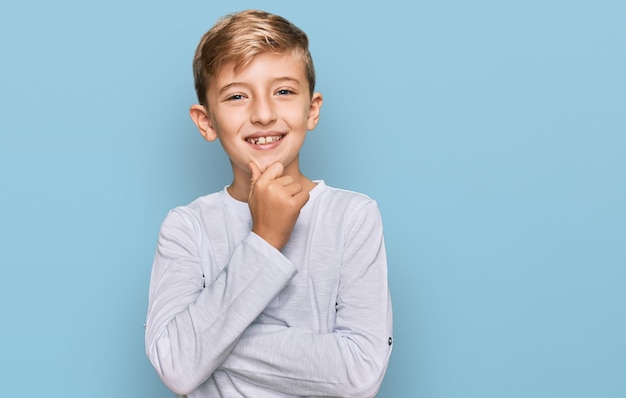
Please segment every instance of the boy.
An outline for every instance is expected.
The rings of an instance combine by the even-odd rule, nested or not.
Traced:
[[[299,152],[308,131],[316,128],[322,103],[321,93],[314,92],[315,76],[306,34],[281,17],[252,9],[221,18],[201,39],[192,62],[199,104],[191,106],[190,115],[203,137],[210,142],[219,139],[231,162],[234,182],[222,190],[170,211],[162,225],[152,271],[146,330],[146,353],[166,386],[176,393],[195,397],[284,397],[307,396],[367,397],[376,395],[387,367],[392,344],[392,318],[382,226],[376,203],[364,195],[329,187],[322,181],[311,181],[299,170]]]

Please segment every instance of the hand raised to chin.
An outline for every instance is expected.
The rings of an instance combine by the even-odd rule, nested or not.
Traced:
[[[253,161],[248,164],[251,172],[251,187],[248,201],[253,223],[252,231],[261,237],[277,249],[282,249],[288,242],[300,212],[309,199],[309,192],[303,189],[302,185],[288,175],[284,175],[284,166],[279,162],[272,163],[263,173]]]

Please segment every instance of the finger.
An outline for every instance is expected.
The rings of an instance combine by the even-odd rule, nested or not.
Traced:
[[[275,177],[275,182],[282,186],[286,186],[295,182],[292,176],[288,175],[284,175],[276,178]]]
[[[261,172],[258,166],[252,161],[250,162],[249,162],[248,166],[251,172],[251,185],[255,185],[254,184],[258,179],[261,175]]]
[[[305,190],[301,190],[301,191],[294,195],[293,196],[294,199],[299,203],[301,207],[305,205],[308,201],[310,197],[310,196],[309,192]]]
[[[297,183],[290,183],[284,185],[285,192],[291,196],[293,196],[299,193],[303,190],[301,184]]]
[[[284,171],[284,167],[281,162],[277,162],[273,163],[263,172],[259,178],[265,178],[269,180],[274,179],[275,179],[282,176]]]

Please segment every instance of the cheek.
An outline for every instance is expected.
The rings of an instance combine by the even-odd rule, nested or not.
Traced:
[[[228,134],[238,130],[238,127],[242,122],[245,117],[245,111],[240,108],[234,108],[226,106],[219,106],[219,105],[214,108],[214,112],[210,115],[216,130],[219,130],[221,133]]]
[[[224,138],[231,137],[236,135],[238,130],[237,124],[234,118],[224,117],[214,121],[214,127],[217,134],[219,138]]]
[[[290,115],[290,124],[294,127],[301,129],[309,129],[310,122],[309,117],[309,112],[308,108],[304,108],[299,106],[297,107],[293,107],[290,112],[286,113]]]

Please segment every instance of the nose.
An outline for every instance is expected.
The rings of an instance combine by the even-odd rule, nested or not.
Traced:
[[[274,106],[270,98],[258,97],[252,102],[251,121],[256,124],[267,125],[271,123],[276,120],[276,115],[275,111]]]

